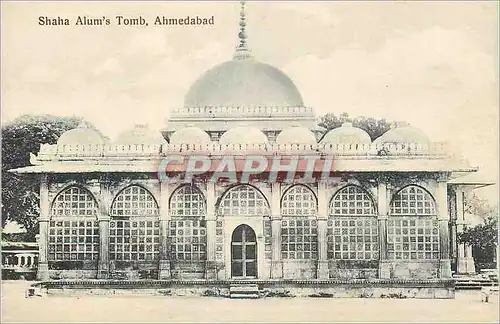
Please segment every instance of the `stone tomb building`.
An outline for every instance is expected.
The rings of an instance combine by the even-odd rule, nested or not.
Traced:
[[[467,271],[466,248],[456,243],[457,226],[463,218],[463,197],[470,184],[459,181],[461,177],[478,170],[447,151],[445,143],[435,143],[419,130],[408,126],[393,128],[372,142],[366,131],[347,124],[327,132],[317,126],[314,111],[305,105],[299,91],[290,78],[278,69],[255,59],[247,48],[244,11],[240,21],[239,43],[232,59],[212,68],[198,78],[186,94],[184,106],[172,112],[162,135],[139,125],[109,143],[99,132],[83,125],[63,133],[55,145],[44,144],[31,160],[32,165],[14,170],[18,174],[32,173],[40,176],[40,241],[38,271],[38,279],[145,279],[227,281],[244,279],[265,282],[360,282],[427,282],[432,287],[451,280],[452,271]],[[315,179],[309,182],[287,181],[271,181],[265,176],[242,183],[213,182],[206,178],[196,178],[190,183],[160,181],[157,174],[161,161],[173,155],[189,156],[194,154],[204,154],[215,160],[228,156],[262,155],[287,157],[306,156],[333,157],[334,180]]]

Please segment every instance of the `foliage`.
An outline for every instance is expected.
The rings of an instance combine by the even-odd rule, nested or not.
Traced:
[[[29,160],[29,154],[38,152],[41,144],[55,144],[62,133],[77,126],[83,119],[78,117],[62,117],[47,115],[23,115],[2,126],[2,227],[4,227],[7,221],[15,221],[24,227],[27,232],[27,238],[33,240],[38,231],[37,220],[39,213],[39,178],[34,175],[17,175],[7,171],[8,170],[30,165]],[[95,128],[91,124],[89,127]]]
[[[482,264],[490,264],[494,262],[496,250],[496,245],[498,242],[498,208],[490,206],[485,199],[481,199],[475,195],[465,201],[465,211],[468,213],[479,216],[484,220],[484,223],[471,227],[467,228],[457,236],[460,243],[465,243],[472,246],[474,259],[476,266]]]
[[[364,130],[368,133],[372,140],[372,141],[390,129],[393,123],[389,122],[385,119],[376,119],[374,118],[361,116],[353,118],[349,117],[348,113],[344,112],[337,117],[334,113],[329,113],[321,117],[318,125],[326,129],[326,130],[330,130],[341,126],[345,122],[351,122],[354,127],[360,128]]]

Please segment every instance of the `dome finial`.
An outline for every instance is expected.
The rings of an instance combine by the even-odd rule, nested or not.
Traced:
[[[238,47],[237,45],[236,51],[233,57],[235,59],[246,59],[250,57],[251,57],[250,51],[247,46],[246,22],[246,20],[245,5],[246,1],[242,0],[244,1],[240,1],[241,6],[240,17],[240,23],[239,21],[240,30],[238,34],[239,42]]]

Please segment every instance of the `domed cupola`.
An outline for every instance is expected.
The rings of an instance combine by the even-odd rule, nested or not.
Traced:
[[[374,143],[377,144],[391,143],[396,144],[409,144],[411,143],[416,144],[429,145],[431,142],[428,136],[423,132],[417,128],[405,125],[396,125],[396,127],[391,129],[376,139],[375,139]]]
[[[82,121],[76,128],[67,131],[62,134],[59,138],[57,142],[58,145],[83,145],[106,144],[107,142],[106,138],[98,131],[89,127],[86,123]]]
[[[294,123],[292,126],[281,131],[276,138],[276,144],[316,144],[316,138],[313,132],[297,123]]]
[[[288,76],[278,69],[270,65],[259,62],[253,58],[247,46],[246,20],[243,2],[240,18],[239,44],[236,49],[233,59],[216,66],[201,75],[190,88],[185,96],[184,103],[184,108],[203,107],[303,107],[303,100],[296,86]]]
[[[170,144],[206,144],[210,143],[210,136],[203,130],[197,127],[192,124],[188,124],[187,126],[176,131],[170,136]]]
[[[371,139],[368,133],[362,129],[357,127],[353,127],[351,123],[347,123],[343,123],[341,127],[338,127],[331,130],[326,134],[325,134],[320,143],[323,144],[330,144],[334,145],[341,144],[354,144],[371,145]]]
[[[114,144],[127,145],[144,144],[148,144],[152,145],[157,144],[163,144],[167,143],[163,137],[160,132],[152,130],[145,125],[135,125],[134,128],[125,131],[118,135],[118,136],[114,142]]]
[[[237,144],[267,144],[268,140],[265,134],[257,128],[253,127],[245,126],[241,125],[230,129],[225,132],[219,139],[219,143],[224,145]]]

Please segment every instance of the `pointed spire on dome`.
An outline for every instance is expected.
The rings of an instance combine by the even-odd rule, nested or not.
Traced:
[[[245,5],[246,1],[242,0],[244,1],[240,1],[241,6],[240,17],[240,23],[239,21],[240,30],[238,34],[239,43],[234,54],[233,59],[240,60],[247,59],[251,57],[251,53],[247,46],[246,22]]]

